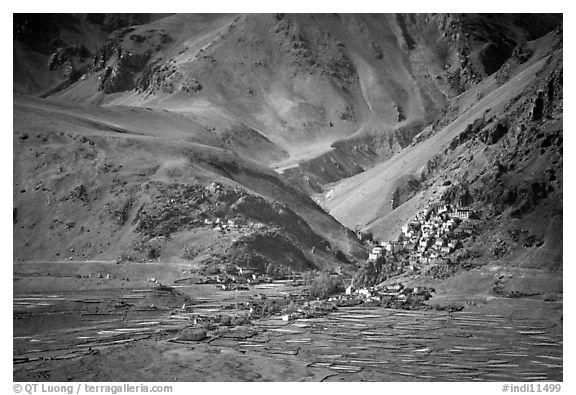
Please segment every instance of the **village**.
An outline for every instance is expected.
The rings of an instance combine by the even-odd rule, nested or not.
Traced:
[[[196,306],[185,306],[172,312],[172,319],[189,321],[208,330],[223,326],[233,326],[250,324],[255,319],[279,319],[283,321],[321,317],[342,307],[352,307],[361,305],[367,307],[383,307],[406,310],[421,309],[430,309],[423,302],[429,299],[434,289],[426,287],[405,287],[402,283],[356,289],[352,284],[345,289],[342,281],[335,286],[328,297],[318,297],[313,290],[316,278],[296,273],[279,277],[260,274],[251,269],[231,267],[214,275],[186,277],[175,281],[173,286],[212,285],[219,291],[234,291],[234,301],[213,306],[217,312],[199,310]],[[267,292],[276,289],[283,289],[282,295]],[[327,275],[328,278],[337,278],[333,275]]]
[[[401,233],[397,240],[391,241],[371,241],[372,249],[366,262],[381,266],[385,262],[394,267],[398,268],[398,274],[418,271],[424,268],[438,267],[440,265],[455,265],[454,253],[462,247],[462,241],[474,234],[474,226],[469,220],[476,217],[476,213],[472,209],[439,204],[431,204],[417,213],[413,219],[401,228]],[[346,294],[355,299],[401,309],[413,308],[430,298],[432,289],[422,287],[406,288],[401,283],[389,284],[385,281],[372,287],[355,287],[354,281],[346,288]]]
[[[371,306],[380,306],[399,309],[415,309],[430,308],[423,303],[431,297],[434,289],[426,287],[406,287],[403,283],[386,281],[372,286],[356,286],[353,278],[347,288],[343,283],[340,290],[324,298],[313,297],[305,286],[310,285],[310,279],[299,273],[262,273],[256,270],[229,265],[212,273],[199,274],[190,272],[191,276],[181,278],[175,281],[174,285],[210,284],[223,291],[253,291],[255,286],[281,285],[295,290],[282,297],[267,298],[265,294],[251,295],[247,301],[221,306],[225,310],[234,310],[237,314],[231,317],[232,321],[247,323],[254,319],[274,316],[285,321],[320,316],[341,307],[348,307],[360,305]],[[475,217],[475,212],[467,208],[436,204],[432,204],[416,214],[412,220],[401,228],[401,233],[397,240],[392,241],[372,242],[367,263],[381,264],[385,262],[392,263],[404,273],[417,271],[423,268],[443,264],[454,264],[452,254],[462,247],[461,241],[473,234],[473,226],[469,220]],[[222,323],[229,324],[230,319],[219,315],[192,315],[194,322],[202,322],[210,326]],[[226,222],[217,220],[205,220],[205,226],[211,226],[220,231],[224,231],[242,226],[231,220]],[[185,314],[188,320],[191,316],[184,310],[174,312],[175,318]]]
[[[462,247],[462,240],[474,234],[474,226],[469,220],[476,216],[473,210],[457,207],[453,208],[449,205],[429,205],[423,210],[417,213],[415,217],[401,228],[401,234],[396,241],[382,241],[372,248],[368,260],[374,262],[380,259],[394,259],[400,261],[408,262],[408,270],[414,270],[426,264],[452,264],[451,254]]]
[[[425,287],[405,287],[399,283],[394,284],[383,287],[371,287],[354,291],[349,286],[344,293],[334,295],[325,299],[311,297],[308,291],[304,287],[299,287],[289,292],[290,282],[283,282],[283,289],[288,290],[283,297],[275,294],[259,293],[246,295],[235,302],[223,303],[219,305],[213,305],[214,309],[196,306],[184,306],[171,312],[171,319],[187,321],[196,326],[210,331],[223,326],[239,326],[251,324],[254,320],[263,319],[277,319],[290,322],[299,319],[307,319],[320,317],[335,311],[342,307],[353,307],[361,305],[365,307],[382,307],[406,310],[421,309],[430,309],[422,303],[429,299],[434,289]]]
[[[263,274],[253,269],[229,265],[223,269],[214,269],[209,274],[205,273],[200,274],[190,271],[191,276],[186,277],[175,280],[174,284],[212,284],[217,288],[225,291],[244,290],[249,290],[249,285],[268,284],[273,282],[280,283],[287,283],[294,286],[303,285],[302,275],[295,273],[285,275],[278,273],[274,275]]]
[[[207,267],[203,270],[189,270],[173,283],[174,287],[210,286],[230,294],[234,301],[215,306],[221,313],[192,311],[190,305],[173,311],[172,319],[182,319],[207,328],[239,324],[244,325],[261,318],[273,318],[285,321],[322,316],[341,307],[363,306],[370,307],[383,307],[407,310],[431,308],[423,302],[430,298],[435,289],[420,286],[408,287],[393,278],[397,275],[414,272],[435,266],[453,266],[458,263],[457,251],[462,248],[462,241],[474,233],[473,219],[477,215],[469,208],[432,203],[415,215],[413,219],[403,226],[397,240],[389,241],[367,240],[370,251],[366,264],[382,268],[383,264],[392,269],[375,281],[362,281],[357,278],[348,279],[337,273],[325,273],[328,282],[334,282],[329,291],[319,295],[313,292],[314,281],[322,277],[321,273],[297,273],[287,268],[272,264],[259,268],[241,267],[230,262],[223,265]],[[262,223],[237,216],[233,218],[204,218],[199,225],[223,233],[248,233],[268,227]],[[284,296],[271,295],[261,291],[280,286],[285,290]],[[223,186],[217,183],[212,183],[208,190],[221,193]]]

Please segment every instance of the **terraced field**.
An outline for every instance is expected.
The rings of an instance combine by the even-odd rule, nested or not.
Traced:
[[[147,299],[166,298],[165,292],[160,289],[142,289],[93,291],[79,293],[45,294],[26,294],[15,296],[13,300],[14,331],[13,348],[14,376],[35,372],[28,378],[34,380],[50,380],[50,374],[38,367],[46,364],[57,365],[57,361],[68,360],[78,360],[87,355],[97,355],[100,349],[116,346],[149,338],[159,331],[166,331],[175,325],[169,321],[161,318],[166,314],[166,310],[156,308],[153,304],[137,306],[129,311],[125,308],[129,304],[133,306],[138,302]]]
[[[299,380],[326,381],[563,381],[563,357],[562,304],[536,300],[496,298],[481,306],[468,306],[464,311],[451,313],[433,310],[406,311],[381,308],[344,308],[323,317],[285,322],[279,319],[258,320],[251,325],[210,332],[208,338],[199,342],[177,341],[177,332],[188,324],[193,314],[216,312],[223,301],[242,300],[258,290],[231,292],[214,290],[210,299],[198,300],[189,312],[173,315],[166,309],[136,304],[140,301],[159,300],[168,296],[158,289],[134,289],[111,292],[96,291],[74,295],[19,295],[14,298],[14,380],[64,381],[68,379],[102,381],[124,380],[189,381]],[[133,303],[139,307],[128,312],[110,310],[106,305],[120,300]],[[27,331],[26,320],[32,316],[45,330]],[[280,285],[266,291],[278,295],[287,290]],[[54,311],[54,305],[67,303],[66,310]],[[96,308],[85,310],[92,303]]]
[[[562,380],[562,330],[552,321],[513,318],[514,307],[510,305],[496,313],[481,314],[472,311],[447,314],[434,311],[403,311],[384,309],[344,309],[321,319],[295,323],[290,327],[293,331],[273,339],[286,343],[283,348],[297,350],[300,357],[310,361],[309,367],[315,369],[330,369],[334,374],[324,379],[406,381],[410,380],[439,381],[501,381]]]

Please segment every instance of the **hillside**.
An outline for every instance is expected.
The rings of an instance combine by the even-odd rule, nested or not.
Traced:
[[[45,382],[102,381],[446,381],[543,382],[548,391],[559,391],[564,376],[563,302],[563,14],[13,14],[13,196],[12,301],[13,381]],[[520,386],[503,386],[517,393]]]
[[[261,267],[272,261],[279,266],[291,269],[334,267],[338,261],[346,267],[347,261],[335,257],[338,251],[362,257],[363,252],[355,236],[323,211],[306,196],[287,185],[272,171],[222,148],[219,139],[181,117],[155,110],[101,107],[93,108],[58,104],[16,95],[14,99],[14,259],[19,260],[153,260],[187,262],[200,267],[216,263],[230,263]],[[217,229],[216,221],[233,221],[238,225],[230,229]],[[270,235],[267,246],[253,241]]]
[[[534,212],[551,217],[551,228],[562,218],[540,205],[561,203],[561,152],[552,151],[533,168],[526,164],[539,155],[538,141],[527,140],[531,130],[561,147],[562,97],[557,88],[546,100],[555,106],[547,117],[531,120],[530,112],[551,78],[561,85],[561,35],[559,15],[531,14],[214,14],[107,14],[33,15],[21,14],[14,16],[14,247],[16,260],[71,259],[185,260],[201,265],[217,260],[246,259],[255,265],[281,260],[281,265],[297,269],[349,266],[364,258],[363,247],[348,228],[369,231],[381,239],[394,239],[402,225],[419,209],[464,185],[480,211],[486,200],[481,183],[501,188],[487,179],[498,160],[497,177],[514,196],[498,220],[494,211],[486,212],[487,229],[502,228],[521,199],[533,199]],[[529,184],[555,170],[554,187],[537,187],[532,198]],[[223,230],[216,220],[241,222],[241,227]],[[510,146],[523,151],[523,156],[507,157]],[[526,183],[505,174],[511,171],[525,177]]]
[[[364,16],[296,15],[173,15],[149,24],[122,29],[111,34],[94,58],[95,66],[82,76],[77,83],[51,96],[55,100],[111,105],[131,105],[166,109],[206,120],[206,124],[218,131],[228,128],[230,118],[262,134],[286,154],[274,158],[273,167],[285,169],[329,150],[333,142],[361,131],[377,127],[391,130],[428,120],[446,103],[441,90],[442,82],[431,78],[430,73],[440,73],[441,67],[436,55],[421,51],[408,55],[397,17],[393,15]],[[391,148],[384,147],[382,151],[390,155]]]
[[[500,258],[504,256],[530,264],[558,267],[562,260],[562,34],[555,32],[528,44],[526,52],[532,54],[521,62],[514,57],[498,72],[458,97],[452,106],[459,109],[458,116],[445,126],[429,130],[427,135],[416,141],[386,162],[379,164],[360,174],[334,185],[319,197],[329,212],[349,227],[371,231],[379,240],[395,240],[400,233],[401,226],[409,222],[416,212],[431,204],[438,203],[461,204],[458,199],[464,195],[468,201],[461,203],[478,211],[481,220],[480,235],[472,247],[477,249],[487,258]],[[537,239],[545,241],[540,248],[526,250],[515,235],[519,232],[527,237],[536,234]],[[493,253],[503,245],[504,252]]]

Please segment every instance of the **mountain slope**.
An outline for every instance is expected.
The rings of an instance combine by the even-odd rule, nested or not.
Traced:
[[[47,95],[62,89],[76,82],[80,76],[92,67],[91,58],[98,50],[110,33],[117,29],[140,23],[147,23],[166,16],[161,14],[13,14],[13,33],[14,47],[13,58],[14,70],[13,91],[19,93],[38,95]]]
[[[262,268],[280,251],[286,251],[284,258],[272,260],[279,267],[295,269],[333,267],[339,263],[347,266],[342,253],[362,257],[363,251],[354,235],[325,213],[306,196],[282,182],[274,172],[254,162],[250,162],[220,147],[215,136],[181,118],[146,109],[106,108],[89,108],[70,106],[15,95],[14,120],[14,251],[16,260],[103,259],[154,260],[191,262],[196,265],[229,262]],[[218,231],[213,224],[218,219],[225,222],[229,219],[238,223],[238,227]],[[255,244],[253,238],[270,235],[271,248]]]
[[[387,161],[335,185],[321,197],[323,206],[333,215],[351,228],[357,227],[371,232],[380,240],[394,240],[400,233],[400,227],[409,222],[416,212],[429,204],[439,202],[458,203],[457,197],[467,193],[485,222],[482,233],[484,246],[496,245],[495,239],[512,224],[539,234],[544,239],[551,238],[550,245],[543,247],[552,254],[539,263],[561,262],[562,184],[562,145],[562,36],[558,33],[551,33],[541,39],[530,44],[531,57],[520,64],[511,60],[506,68],[461,96],[454,106],[464,109],[454,121],[439,129],[431,131],[431,136],[408,147]],[[537,115],[539,102],[545,96],[547,116]],[[412,192],[407,186],[410,181],[417,186]],[[505,72],[507,81],[497,87]],[[535,228],[530,223],[540,224]]]
[[[244,149],[246,157],[262,151],[246,149],[255,139],[271,141],[272,155],[261,155],[258,159],[286,174],[286,178],[307,193],[320,192],[322,185],[348,177],[392,156],[411,143],[412,138],[429,124],[440,119],[450,99],[495,71],[520,44],[548,32],[562,20],[558,15],[438,14],[313,14],[254,14],[240,15],[182,14],[165,16],[121,14],[117,16],[69,16],[61,31],[86,32],[87,38],[78,39],[77,45],[60,48],[51,55],[51,68],[67,70],[68,79],[50,93],[51,98],[61,101],[102,105],[123,105],[160,108],[184,114],[232,140],[231,149]],[[70,34],[59,33],[58,40],[71,42]],[[78,48],[86,48],[89,60]]]
[[[513,183],[505,188],[513,205],[532,198],[531,210],[542,202],[561,201],[561,186],[529,185],[530,173],[518,162],[520,158],[504,159],[509,146],[523,147],[527,156],[535,155],[531,144],[517,128],[533,128],[555,147],[561,134],[561,97],[555,87],[550,95],[538,84],[561,78],[561,32],[548,33],[562,23],[562,15],[537,14],[155,14],[16,15],[14,20],[14,216],[18,259],[54,259],[74,250],[73,258],[185,260],[204,265],[218,259],[243,261],[261,267],[266,261],[282,261],[282,266],[302,269],[335,266],[363,257],[363,249],[356,238],[305,195],[313,197],[346,226],[368,230],[380,238],[394,238],[400,226],[426,203],[468,193],[484,201],[476,182],[492,172],[493,159],[511,172],[515,166],[526,171],[526,184]],[[520,124],[517,119],[530,119],[530,111],[542,103],[560,103],[560,110],[554,109],[540,125],[538,118]],[[239,221],[240,227],[224,230],[216,219]],[[475,168],[461,174],[449,164],[459,162],[464,169],[470,161]],[[89,228],[101,233],[96,242],[82,232]],[[546,174],[559,169],[556,151],[547,159],[556,161]],[[510,219],[508,216],[489,224],[494,229]]]
[[[100,65],[86,75],[83,80],[54,95],[54,99],[110,105],[122,104],[165,108],[169,110],[196,114],[199,106],[226,114],[262,134],[291,156],[278,162],[280,167],[289,166],[328,150],[333,142],[361,130],[377,127],[391,129],[430,119],[446,102],[437,80],[430,77],[430,73],[440,73],[442,66],[434,53],[416,50],[409,54],[396,15],[357,16],[303,15],[268,15],[216,16],[174,15],[146,25],[136,26],[114,32],[97,56]]]

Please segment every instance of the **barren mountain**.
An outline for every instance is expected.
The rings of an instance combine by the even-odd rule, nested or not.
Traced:
[[[20,15],[14,17],[14,243],[16,259],[133,259],[188,260],[201,264],[239,256],[257,266],[272,261],[293,268],[333,267],[365,257],[358,239],[340,224],[373,232],[378,238],[392,238],[417,208],[455,188],[467,188],[479,207],[487,202],[482,185],[515,195],[485,217],[495,228],[509,223],[522,199],[532,199],[532,206],[561,205],[562,34],[553,30],[562,22],[558,15],[409,14],[309,15],[279,14],[215,15],[79,14],[42,16]],[[544,100],[547,116],[531,116],[537,101]],[[552,173],[556,175],[552,186],[530,187]],[[558,216],[547,210],[553,228],[561,219],[561,207]],[[221,229],[216,220],[234,223],[233,229]],[[523,153],[510,158],[510,146]],[[309,196],[313,196],[334,218],[322,210]],[[540,211],[533,207],[520,216]],[[537,156],[541,164],[529,165]]]
[[[334,266],[337,251],[358,255],[362,251],[354,235],[320,209],[312,200],[283,182],[275,172],[222,148],[217,138],[180,116],[161,111],[132,108],[87,108],[53,103],[15,95],[14,120],[15,133],[14,194],[15,258],[25,260],[62,259],[147,260],[192,261],[199,264],[220,261],[227,262],[232,255],[249,266],[264,267],[272,258],[277,265],[296,269]],[[258,237],[270,236],[267,247],[254,242]],[[217,227],[217,221],[222,221],[224,228]],[[237,250],[246,253],[239,257]],[[229,219],[235,226],[227,226]]]
[[[13,23],[13,381],[379,381],[562,381],[563,372],[563,15],[528,14],[14,14]],[[560,391],[560,384],[546,384],[549,391]]]
[[[468,201],[460,203],[479,211],[482,222],[479,230],[486,237],[479,237],[477,248],[487,250],[484,255],[500,257],[514,249],[521,255],[517,258],[557,267],[562,261],[562,41],[561,33],[553,32],[540,39],[529,43],[522,50],[529,56],[516,54],[509,59],[504,67],[455,99],[450,108],[458,114],[450,121],[434,125],[408,147],[390,159],[331,187],[321,198],[327,210],[346,225],[371,231],[378,239],[393,240],[399,235],[401,226],[410,221],[416,212],[431,203],[438,202],[458,205],[460,196],[466,195]],[[546,242],[541,248],[525,250],[522,245],[523,241],[513,235],[519,232]],[[498,248],[502,243],[505,253]]]

